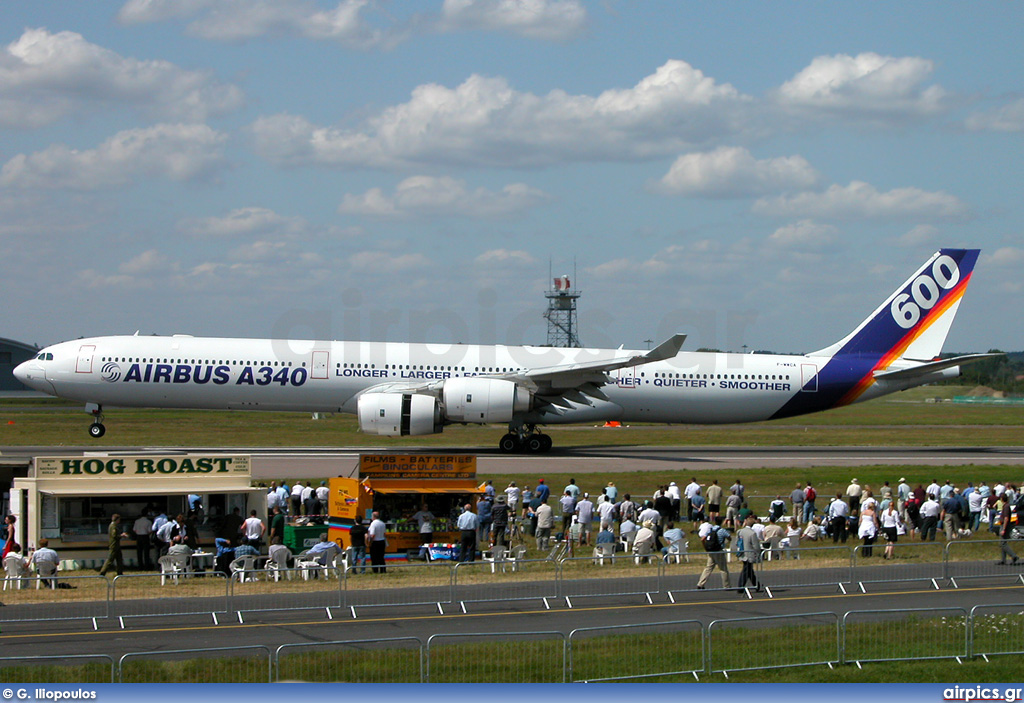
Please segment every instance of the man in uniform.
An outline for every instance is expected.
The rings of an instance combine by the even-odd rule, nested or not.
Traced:
[[[117,575],[123,575],[123,559],[120,541],[123,537],[129,536],[122,529],[120,525],[121,517],[118,513],[112,515],[111,522],[108,527],[108,556],[105,562],[99,571],[99,575],[103,576],[109,571],[112,566],[116,566]]]

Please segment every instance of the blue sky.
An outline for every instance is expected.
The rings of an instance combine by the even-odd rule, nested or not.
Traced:
[[[1024,14],[1015,3],[732,3],[455,0],[415,3],[321,0],[133,0],[122,2],[3,3],[0,8],[0,269],[6,311],[0,335],[42,344],[82,336],[135,332],[466,342],[543,343],[547,274],[573,273],[580,290],[581,337],[585,345],[640,347],[680,330],[691,335],[686,347],[811,351],[835,341],[855,326],[939,247],[978,247],[984,251],[947,343],[949,350],[1023,349],[1024,231],[1024,67],[1020,47]]]

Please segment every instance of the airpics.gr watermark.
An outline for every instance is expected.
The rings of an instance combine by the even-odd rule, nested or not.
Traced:
[[[953,686],[955,687],[943,689],[943,701],[1022,701],[1022,687],[1000,687],[995,685],[983,686],[979,685],[972,687]]]

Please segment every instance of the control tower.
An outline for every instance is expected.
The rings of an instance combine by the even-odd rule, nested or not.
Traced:
[[[544,315],[548,322],[547,333],[547,345],[554,347],[564,347],[577,348],[582,346],[578,336],[577,313],[577,301],[581,295],[580,291],[571,289],[571,282],[568,274],[553,279],[553,287],[544,294],[548,301],[548,307]]]

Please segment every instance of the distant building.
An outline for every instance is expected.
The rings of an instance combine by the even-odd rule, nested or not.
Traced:
[[[21,363],[34,357],[38,351],[36,347],[0,337],[0,392],[7,391],[27,391],[31,390],[15,379],[13,375],[14,368]]]

